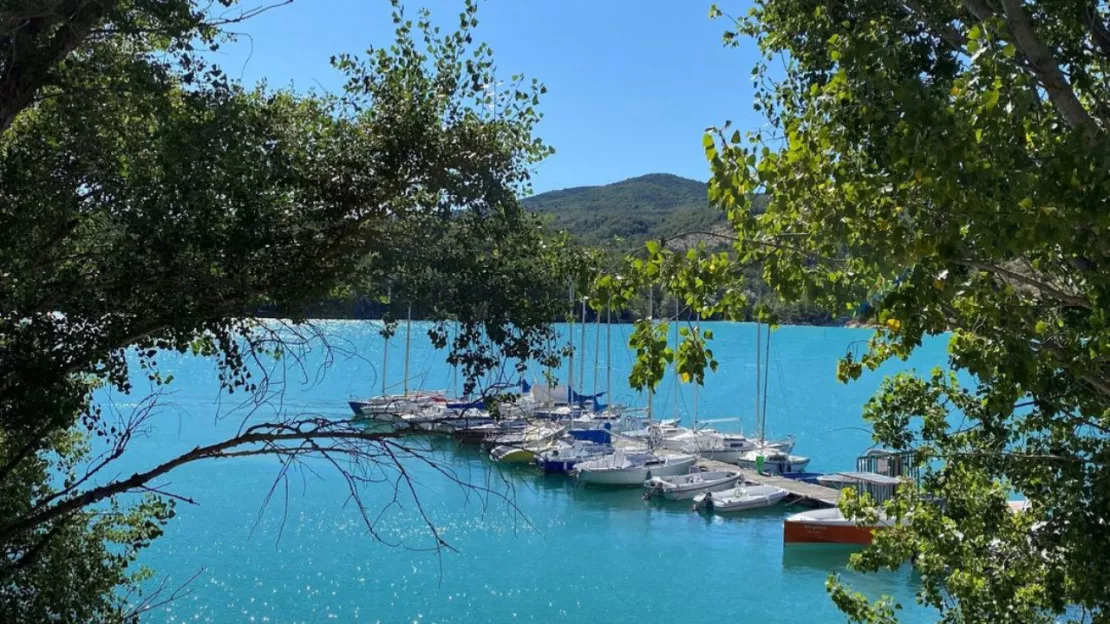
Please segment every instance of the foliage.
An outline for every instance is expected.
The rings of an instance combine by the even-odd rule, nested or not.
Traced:
[[[1110,143],[1107,139],[1110,45],[1106,3],[916,0],[912,2],[762,0],[724,36],[730,46],[755,38],[763,57],[755,69],[756,109],[764,112],[775,131],[735,132],[725,125],[704,137],[712,174],[709,197],[727,216],[735,232],[735,266],[758,266],[766,283],[786,301],[809,300],[835,315],[853,312],[878,328],[866,352],[848,351],[839,373],[847,381],[891,358],[906,358],[927,336],[949,332],[949,372],[889,377],[864,411],[878,442],[897,449],[916,449],[925,474],[919,488],[907,488],[885,510],[907,524],[879,533],[874,547],[854,560],[865,571],[915,561],[924,585],[919,597],[947,622],[1047,622],[1066,617],[1102,621],[1110,604],[1110,534],[1104,525],[1110,514],[1110,367],[1108,357]],[[830,588],[836,602],[856,621],[887,621],[896,615],[891,604],[860,601],[833,579]],[[686,268],[657,273],[661,281],[700,270],[714,259],[691,257]],[[1029,498],[1031,508],[1011,514],[1004,500],[1012,490]],[[737,286],[736,271],[722,271],[712,286],[721,293]],[[735,316],[739,305],[709,298],[709,310]],[[753,211],[748,197],[760,191],[771,198],[765,210]],[[853,514],[875,513],[865,504],[850,500],[844,508]],[[974,381],[960,386],[956,371]]]
[[[490,92],[495,69],[488,46],[472,44],[476,7],[467,2],[456,31],[443,35],[424,11],[410,20],[398,6],[393,44],[361,56],[339,55],[332,62],[349,79],[340,94],[307,94],[242,87],[206,60],[228,35],[220,28],[264,9],[241,9],[213,18],[206,4],[180,0],[55,0],[9,4],[0,9],[0,278],[0,614],[5,622],[128,620],[125,595],[112,588],[132,582],[134,554],[156,536],[171,513],[166,492],[135,503],[150,481],[185,463],[213,458],[272,453],[291,463],[309,454],[346,457],[348,467],[405,452],[396,442],[340,421],[280,413],[267,422],[127,477],[110,477],[131,436],[154,412],[120,423],[91,398],[96,388],[132,393],[130,363],[137,362],[155,387],[173,382],[158,372],[157,359],[165,349],[213,358],[220,369],[221,390],[252,393],[260,405],[277,391],[256,364],[262,356],[291,356],[310,339],[327,340],[299,323],[312,303],[355,290],[384,301],[391,294],[461,324],[451,357],[463,362],[472,380],[505,358],[550,358],[550,319],[566,308],[562,287],[589,262],[542,235],[538,222],[521,209],[516,197],[527,192],[531,166],[550,151],[533,134],[542,85],[515,76],[510,88]],[[249,313],[266,305],[284,312],[291,322],[261,325]],[[77,441],[86,434],[103,453],[90,458]],[[85,462],[80,478],[54,479]],[[356,476],[345,473],[360,510]],[[442,343],[442,324],[432,335]]]

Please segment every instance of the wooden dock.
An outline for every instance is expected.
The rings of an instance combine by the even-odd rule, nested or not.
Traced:
[[[753,471],[740,470],[745,483],[756,485],[769,485],[781,488],[789,492],[792,497],[787,500],[787,504],[798,504],[811,507],[835,507],[839,498],[840,491],[836,489],[775,475],[757,473]],[[734,471],[739,470],[737,466],[723,462],[698,458],[698,465],[708,470],[719,471]],[[676,452],[663,449],[655,449],[658,454],[681,454]]]

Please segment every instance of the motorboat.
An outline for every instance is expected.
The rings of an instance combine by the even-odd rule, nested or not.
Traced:
[[[868,545],[872,543],[874,531],[894,526],[893,520],[880,516],[875,524],[859,524],[856,520],[845,517],[838,508],[828,508],[795,513],[784,520],[783,536],[785,544],[819,543]]]
[[[618,485],[623,486],[640,486],[654,476],[681,475],[697,462],[693,455],[678,455],[662,456],[649,452],[630,452],[620,450],[604,457],[580,463],[573,469],[580,482],[590,484]]]
[[[809,458],[771,449],[757,449],[743,454],[738,461],[739,466],[744,469],[770,474],[780,474],[804,472],[810,461]]]
[[[689,500],[700,494],[707,492],[716,492],[734,488],[740,477],[740,473],[736,471],[708,471],[694,470],[686,474],[674,476],[655,476],[644,482],[645,498],[658,495],[668,500]]]
[[[708,492],[700,494],[694,497],[694,509],[703,509],[717,513],[730,513],[762,508],[773,506],[783,500],[788,494],[787,490],[775,486],[765,485],[739,485],[731,490],[719,492]]]

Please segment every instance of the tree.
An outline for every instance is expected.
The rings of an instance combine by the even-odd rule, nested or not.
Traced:
[[[471,44],[477,9],[467,2],[457,31],[442,36],[424,11],[413,21],[396,8],[397,37],[387,48],[332,59],[349,80],[340,94],[304,94],[239,86],[204,56],[228,36],[221,28],[271,7],[234,11],[232,0],[221,0],[222,18],[187,0],[54,0],[7,3],[0,11],[0,531],[0,621],[118,621],[138,618],[124,591],[145,573],[132,566],[140,549],[158,536],[181,496],[155,488],[151,481],[188,462],[257,454],[278,456],[284,467],[311,456],[342,471],[357,503],[361,468],[420,456],[397,437],[312,415],[279,413],[264,422],[246,424],[241,432],[126,477],[109,477],[135,431],[152,417],[156,394],[126,422],[116,422],[91,397],[103,385],[129,394],[131,368],[137,363],[156,386],[172,383],[158,372],[157,357],[167,349],[212,357],[221,369],[221,390],[266,396],[276,391],[255,363],[267,356],[296,361],[299,349],[328,339],[301,321],[307,305],[351,288],[375,297],[402,296],[431,310],[441,345],[449,318],[462,325],[450,356],[465,363],[472,382],[498,363],[490,352],[522,360],[551,357],[549,320],[564,309],[564,286],[582,266],[562,241],[545,239],[516,199],[527,187],[531,166],[550,151],[532,135],[542,86],[515,76],[510,88],[487,91],[496,71],[487,46]],[[249,313],[265,303],[291,314],[289,323],[261,323]],[[90,436],[105,453],[89,454]]]
[[[784,301],[813,301],[835,316],[850,312],[877,328],[865,351],[848,350],[838,371],[845,382],[891,358],[906,358],[926,336],[949,332],[949,371],[909,372],[888,378],[863,412],[878,442],[896,449],[915,449],[926,474],[918,488],[907,488],[885,511],[906,523],[878,534],[875,546],[853,560],[865,571],[913,561],[924,582],[918,598],[949,622],[1047,622],[1059,617],[1104,622],[1110,602],[1110,495],[1110,334],[1108,329],[1110,125],[1110,35],[1107,3],[1006,0],[821,1],[761,0],[723,36],[727,46],[757,44],[762,58],[753,71],[757,90],[755,108],[767,116],[769,127],[742,134],[726,124],[707,133],[704,144],[712,170],[709,199],[728,215],[734,231],[729,267],[761,266],[763,278]],[[701,311],[737,314],[742,299],[725,297],[735,284],[726,272],[708,271],[715,257],[694,253],[686,260],[656,249],[644,264]],[[871,604],[833,580],[829,586],[838,605],[859,621],[887,621],[898,613],[890,602]],[[1005,502],[1011,490],[1028,497],[1031,508],[1011,514]],[[765,212],[750,211],[752,192],[770,196]],[[864,514],[867,501],[848,501],[844,509]]]

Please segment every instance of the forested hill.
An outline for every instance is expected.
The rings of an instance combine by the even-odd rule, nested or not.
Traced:
[[[530,210],[550,218],[553,229],[564,230],[588,244],[608,244],[615,237],[623,239],[630,245],[636,245],[648,239],[664,237],[691,230],[710,230],[724,225],[724,215],[708,205],[706,183],[669,174],[650,174],[602,186],[578,187],[538,194],[523,201]]]

